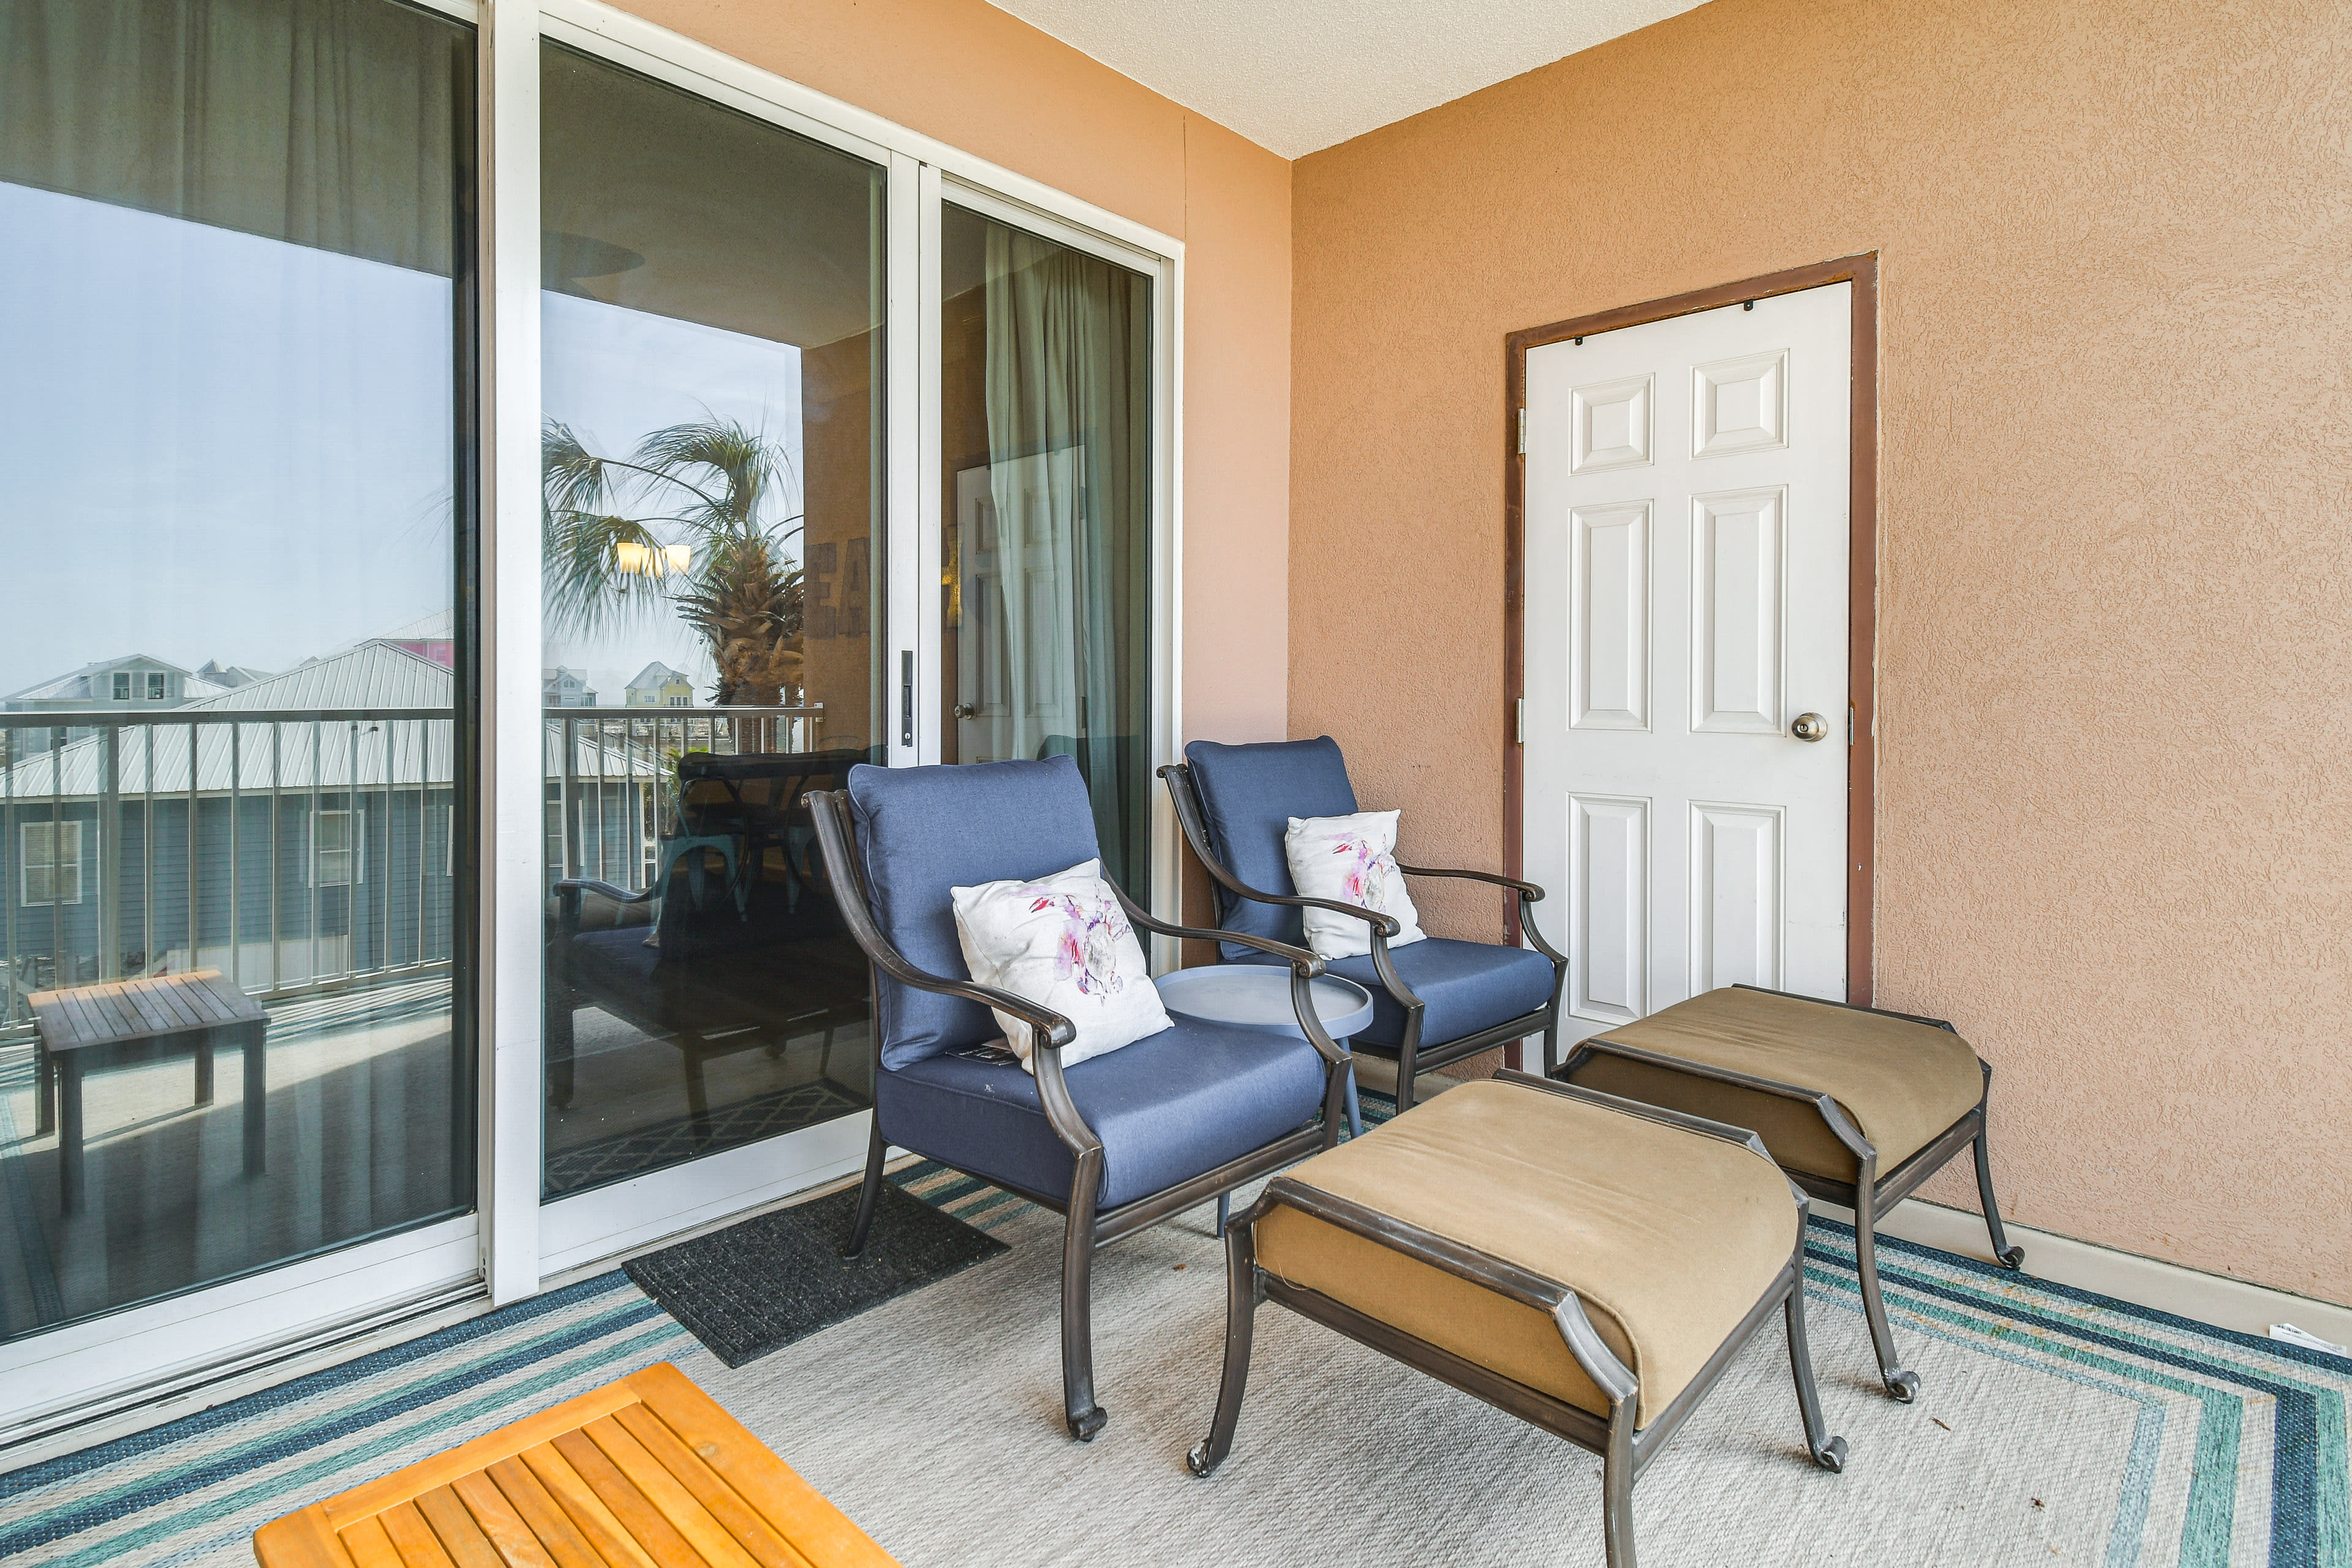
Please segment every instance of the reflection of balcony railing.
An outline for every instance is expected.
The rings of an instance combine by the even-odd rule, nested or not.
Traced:
[[[825,710],[820,702],[807,706],[668,708],[572,708],[546,710],[547,879],[587,877],[638,890],[649,884],[667,813],[674,811],[677,758],[690,752],[729,754],[814,751]]]
[[[0,1037],[28,1029],[27,993],[52,986],[217,967],[256,995],[277,997],[446,968],[454,918],[454,719],[446,708],[373,708],[0,714],[0,950],[5,950]]]

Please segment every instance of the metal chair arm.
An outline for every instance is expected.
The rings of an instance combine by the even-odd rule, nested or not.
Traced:
[[[1521,928],[1532,947],[1557,965],[1566,965],[1568,959],[1543,938],[1532,914],[1531,906],[1545,897],[1544,889],[1537,884],[1498,874],[1459,868],[1443,868],[1411,866],[1399,861],[1399,870],[1409,876],[1469,879],[1514,890],[1519,898]]]
[[[1527,902],[1540,901],[1545,896],[1543,889],[1536,884],[1499,874],[1464,868],[1428,868],[1405,864],[1400,860],[1397,864],[1399,870],[1408,876],[1475,880],[1516,890]]]

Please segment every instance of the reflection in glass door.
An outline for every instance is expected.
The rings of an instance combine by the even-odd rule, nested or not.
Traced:
[[[1108,874],[1140,901],[1150,898],[1150,550],[1152,421],[1151,278],[1074,247],[950,203],[941,214],[941,760],[970,763],[1071,754],[1087,779]]]
[[[555,1198],[863,1110],[871,1087],[866,973],[821,878],[804,794],[840,785],[849,764],[882,756],[880,639],[884,168],[551,42],[542,52],[544,647],[547,1061],[544,1190]]]
[[[470,1211],[475,1131],[460,915],[471,858],[457,841],[471,794],[458,719],[472,653],[452,612],[471,522],[458,431],[469,416],[473,33],[446,17],[390,1],[0,0],[0,507],[11,545],[0,604],[0,1342]],[[35,1378],[0,1374],[0,1416]],[[198,1354],[201,1335],[181,1337],[165,1360]]]

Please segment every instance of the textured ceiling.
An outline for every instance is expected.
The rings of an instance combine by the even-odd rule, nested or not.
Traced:
[[[1699,0],[992,0],[993,4],[1122,73],[1289,159],[1302,156],[1694,7]]]

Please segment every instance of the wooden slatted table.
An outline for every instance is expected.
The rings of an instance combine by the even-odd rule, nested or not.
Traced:
[[[664,1363],[275,1521],[256,1532],[255,1552],[263,1568],[678,1568],[707,1563],[736,1568],[898,1568],[895,1560],[677,1369]]]
[[[214,1098],[214,1047],[223,1041],[239,1046],[243,1056],[243,1164],[247,1175],[258,1175],[266,1170],[266,1010],[219,971],[205,969],[184,973],[36,992],[28,997],[37,1030],[37,1135],[50,1131],[53,1099],[58,1136],[61,1207],[67,1215],[79,1212],[83,1194],[82,1082],[86,1069],[137,1051],[194,1050],[195,1105],[210,1104]]]

